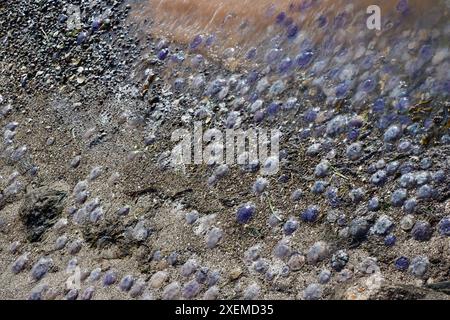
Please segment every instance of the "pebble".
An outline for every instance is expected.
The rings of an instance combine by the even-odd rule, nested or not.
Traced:
[[[153,288],[158,289],[162,287],[162,286],[168,278],[168,276],[167,272],[163,271],[158,271],[152,275],[149,281],[149,285]]]

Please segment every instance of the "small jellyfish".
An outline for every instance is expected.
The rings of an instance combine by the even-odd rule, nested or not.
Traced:
[[[404,271],[407,270],[410,264],[410,262],[408,258],[403,256],[398,258],[397,258],[394,264],[395,264],[396,269],[400,271]]]
[[[56,250],[60,250],[64,248],[68,240],[67,236],[63,235],[59,237],[58,237],[55,242],[55,248]]]
[[[213,34],[209,35],[205,40],[205,46],[209,47],[213,45],[216,40],[216,36]]]
[[[68,249],[69,254],[74,255],[76,255],[81,250],[82,246],[82,241],[81,239],[77,239],[68,244],[67,251]]]
[[[129,206],[125,206],[123,207],[118,210],[117,211],[117,215],[121,216],[125,216],[129,214],[130,210],[130,207]]]
[[[184,89],[186,82],[185,84],[185,79],[179,77],[174,80],[173,85],[174,90],[179,91],[183,90],[183,87]]]
[[[70,289],[65,296],[65,300],[76,300],[78,297],[79,293],[77,289]]]
[[[246,288],[243,294],[243,299],[246,300],[253,300],[257,299],[260,293],[260,286],[259,286],[255,283],[253,283]]]
[[[372,231],[374,234],[382,236],[388,234],[386,233],[390,232],[394,225],[390,217],[386,215],[382,215],[375,223],[373,227],[372,226]]]
[[[236,213],[236,218],[237,222],[241,224],[245,224],[249,222],[253,217],[255,213],[256,210],[254,205],[252,203],[248,203],[238,208],[237,212]]]
[[[103,285],[106,286],[110,286],[114,284],[117,280],[117,275],[115,271],[116,270],[110,270],[106,272],[103,279]]]
[[[92,169],[89,175],[89,180],[92,181],[97,179],[103,172],[103,167],[99,166],[97,166]]]
[[[287,220],[283,226],[283,231],[285,235],[292,235],[298,228],[299,224],[297,220],[293,218],[290,218],[288,221]]]
[[[323,270],[322,270],[318,276],[318,282],[321,284],[325,284],[329,282],[331,278],[331,272],[329,270],[325,269]]]
[[[299,28],[297,24],[290,24],[287,28],[287,32],[286,32],[288,40],[289,39],[294,39],[298,36],[299,30]]]
[[[132,286],[130,290],[129,289],[129,293],[132,298],[136,298],[141,295],[144,291],[146,284],[146,282],[142,279],[138,279]]]
[[[259,195],[262,194],[267,187],[269,183],[267,179],[260,177],[255,182],[252,188],[252,190],[255,194]]]
[[[12,265],[11,269],[14,274],[17,274],[24,270],[29,261],[29,253],[27,252],[17,258]]]
[[[183,265],[180,270],[180,274],[184,277],[188,277],[192,274],[198,269],[198,265],[195,259],[188,259]]]
[[[318,17],[316,21],[317,21],[317,26],[320,28],[322,28],[326,26],[328,22],[328,20],[326,16],[322,15]]]
[[[218,299],[219,295],[219,288],[215,286],[212,286],[212,287],[205,291],[203,298],[205,300],[214,300]]]
[[[101,273],[101,268],[96,268],[92,270],[88,277],[88,281],[90,282],[94,282],[100,279]]]
[[[384,141],[387,142],[391,143],[396,141],[401,135],[402,131],[401,130],[397,125],[393,125],[386,130],[384,134]]]
[[[94,287],[90,286],[91,287],[88,287],[82,292],[80,296],[80,300],[91,300],[95,291]]]
[[[164,60],[168,57],[169,53],[169,49],[167,48],[160,50],[157,55],[157,58],[160,60]]]
[[[441,236],[450,236],[450,216],[448,216],[441,219],[438,225],[438,230]]]
[[[331,265],[333,269],[339,272],[340,271],[344,269],[349,260],[349,256],[345,250],[338,250],[337,252],[332,255],[331,261]]]
[[[364,189],[360,188],[355,188],[357,189],[353,189],[349,192],[349,196],[352,201],[352,202],[356,203],[360,203],[363,199],[365,195],[365,193]]]
[[[257,49],[254,47],[251,48],[246,52],[245,57],[247,60],[252,60],[256,57],[257,53]]]
[[[395,245],[397,240],[396,236],[391,234],[389,235],[387,235],[384,240],[384,244],[389,247],[391,247]]]
[[[259,259],[253,263],[252,266],[253,270],[258,273],[263,274],[269,269],[269,263],[264,259]]]
[[[125,291],[123,292],[128,292],[131,288],[133,285],[135,281],[134,277],[131,275],[127,275],[123,277],[120,282],[119,285],[120,290]]]
[[[191,62],[192,66],[197,67],[198,67],[204,63],[205,59],[202,54],[198,54],[194,56],[191,60]]]
[[[201,288],[199,283],[195,280],[192,280],[184,285],[182,289],[182,296],[187,299],[191,299],[197,296],[200,291]]]
[[[53,265],[53,261],[51,258],[43,257],[38,260],[33,266],[31,270],[31,274],[33,278],[37,281],[44,277]]]
[[[315,206],[309,206],[300,216],[301,219],[305,222],[315,222],[317,219],[320,213],[320,211],[319,207]]]
[[[217,245],[221,240],[223,236],[223,232],[222,229],[215,227],[208,232],[208,233],[206,237],[206,241],[207,247],[211,249],[212,248],[216,247]]]
[[[347,147],[346,154],[349,159],[353,161],[357,160],[358,159],[362,156],[363,150],[363,146],[360,142],[356,142]]]
[[[265,56],[267,63],[272,64],[273,64],[280,59],[281,55],[281,50],[276,48],[273,48],[268,50]]]
[[[314,54],[312,50],[306,50],[302,52],[295,58],[296,63],[298,67],[303,68],[307,67],[312,61],[314,56]]]
[[[86,42],[86,41],[88,37],[88,33],[84,31],[80,32],[77,36],[76,41],[77,45],[81,45]]]
[[[380,202],[378,197],[374,197],[369,200],[367,208],[369,209],[367,210],[374,212],[379,210],[380,208]]]
[[[195,50],[201,45],[203,41],[203,37],[200,35],[196,35],[191,42],[189,46],[191,50]]]
[[[282,24],[285,20],[287,16],[285,12],[280,12],[275,18],[276,25],[277,24]]]
[[[432,235],[432,231],[431,227],[429,223],[425,221],[417,221],[411,231],[411,234],[414,239],[418,241],[422,241],[422,242],[430,240]]]
[[[321,285],[316,283],[312,283],[314,284],[310,284],[303,292],[303,298],[306,300],[320,300],[320,299],[322,296],[323,290]]]
[[[162,295],[162,300],[173,300],[178,298],[180,294],[181,285],[177,282],[172,282],[164,288]]]
[[[435,191],[432,187],[427,184],[420,186],[416,193],[417,198],[423,200],[427,200],[431,198],[432,198],[435,193]]]
[[[418,278],[423,278],[426,274],[429,268],[430,263],[428,258],[424,256],[418,256],[412,259],[408,269],[410,273],[414,276]]]
[[[376,81],[372,78],[367,78],[361,85],[361,90],[362,90],[367,93],[369,93],[373,91],[376,87]]]

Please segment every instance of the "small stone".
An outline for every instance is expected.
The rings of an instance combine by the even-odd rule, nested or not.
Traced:
[[[230,280],[234,281],[238,279],[241,275],[242,273],[242,269],[239,267],[235,267],[237,268],[233,268],[229,273],[229,276]]]
[[[301,255],[302,254],[294,253],[289,259],[287,264],[292,271],[299,271],[304,265],[306,260],[305,256]]]
[[[159,271],[154,274],[151,277],[149,281],[150,286],[153,288],[157,289],[161,288],[164,283],[168,278],[168,276],[167,272],[161,271]]]

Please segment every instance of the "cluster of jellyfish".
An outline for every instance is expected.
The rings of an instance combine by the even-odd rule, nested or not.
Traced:
[[[365,2],[356,4],[346,2],[309,0],[271,4],[264,0],[250,14],[247,2],[224,5],[222,1],[209,1],[208,5],[201,2],[183,1],[184,5],[177,7],[177,1],[157,1],[156,8],[164,12],[156,15],[154,25],[158,28],[170,31],[175,40],[183,27],[184,48],[177,47],[164,38],[156,46],[156,57],[166,64],[166,71],[171,80],[173,90],[224,101],[232,96],[237,108],[252,113],[256,122],[262,121],[267,117],[274,117],[284,109],[298,108],[301,98],[310,98],[324,107],[334,106],[338,101],[349,100],[355,112],[369,107],[379,121],[378,126],[384,129],[392,122],[411,123],[410,109],[422,102],[437,98],[446,99],[450,91],[450,54],[447,41],[450,35],[449,9],[443,0],[429,6],[417,1],[401,0],[382,9],[381,31],[367,29],[367,17]],[[225,67],[223,72],[204,72],[212,67],[211,61],[218,61]],[[304,87],[308,88],[302,91],[297,90]]]

